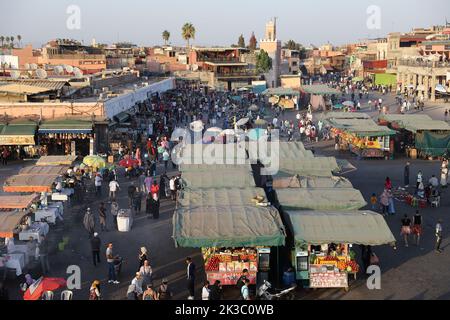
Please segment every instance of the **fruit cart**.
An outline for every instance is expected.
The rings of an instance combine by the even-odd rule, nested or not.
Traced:
[[[349,285],[349,278],[355,279],[360,268],[356,260],[356,253],[353,248],[353,244],[373,246],[387,244],[395,246],[395,239],[382,215],[371,211],[315,211],[301,210],[299,211],[285,211],[284,215],[290,230],[287,241],[291,249],[290,260],[296,272],[296,279],[304,288],[343,288],[348,291]]]
[[[237,249],[219,248],[203,248],[202,251],[204,259],[207,279],[210,283],[214,283],[215,280],[220,280],[222,285],[235,285],[241,275],[243,270],[246,269],[249,271],[249,276],[250,284],[256,284],[258,269],[258,249],[254,248],[241,248]]]

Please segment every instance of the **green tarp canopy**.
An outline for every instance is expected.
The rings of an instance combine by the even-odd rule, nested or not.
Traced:
[[[291,158],[280,158],[278,163],[279,171],[285,174],[312,176],[327,177],[332,175],[332,172],[338,172],[340,169],[334,157],[316,157],[314,158],[303,158],[299,159]],[[271,165],[275,166],[274,164]]]
[[[346,131],[360,137],[374,137],[395,135],[396,131],[392,130],[385,126],[381,126],[371,119],[328,119],[327,121],[332,127]]]
[[[384,115],[379,117],[379,121],[386,121],[391,123],[393,122],[397,124],[400,128],[404,129],[413,133],[417,133],[419,131],[450,131],[450,126],[447,122],[443,121],[435,120],[426,115]]]
[[[308,189],[296,188],[289,188],[285,189],[277,189],[276,192],[278,200],[284,210],[357,210],[364,207],[367,204],[359,190],[351,188]]]
[[[340,119],[371,119],[371,118],[368,114],[364,113],[350,112],[334,112],[333,111],[324,113],[318,115],[317,118],[321,120]]]
[[[286,211],[288,223],[294,234],[295,241],[299,244],[306,243],[314,245],[318,245],[334,243],[345,243],[377,246],[375,245],[394,244],[396,240],[388,226],[383,216],[378,213],[370,211],[328,212],[312,211]]]
[[[188,164],[249,164],[247,157],[247,153],[244,145],[238,144],[186,144],[175,156],[180,157],[181,163]]]
[[[384,73],[380,74],[375,74],[375,84],[377,85],[381,85],[390,86],[388,85],[396,86],[397,84],[397,78],[396,74],[391,74]]]
[[[35,134],[37,125],[34,123],[21,124],[17,123],[17,124],[0,125],[0,135],[17,136],[34,136]]]
[[[212,171],[208,171],[206,172],[184,172],[181,177],[183,182],[184,186],[189,189],[199,189],[222,188],[240,188],[255,187],[255,183],[252,172],[244,173],[246,172],[220,171],[216,172]]]
[[[38,133],[92,133],[93,125],[92,121],[86,120],[64,119],[59,120],[52,120],[44,121],[39,127]]]
[[[349,180],[343,177],[334,176],[326,177],[297,176],[299,175],[283,177],[284,175],[280,174],[273,177],[273,189],[294,188],[311,188],[315,189],[328,188],[353,188],[353,186]]]
[[[305,92],[314,95],[336,95],[342,93],[338,90],[333,88],[331,88],[326,85],[304,85],[302,88]]]
[[[179,166],[179,172],[203,172],[207,171],[218,172],[242,172],[246,173],[252,171],[250,164],[210,164],[212,165],[206,164],[187,164],[181,163]]]
[[[266,197],[264,189],[254,187],[256,188],[246,188],[240,189],[232,188],[208,189],[186,190],[181,191],[180,195],[177,199],[178,205],[184,208],[192,208],[212,206],[256,206],[252,200],[254,197],[259,196]]]
[[[415,144],[416,148],[426,155],[436,157],[445,155],[450,149],[450,136],[449,132],[438,132],[426,131],[416,132],[415,140]]]
[[[212,247],[229,247],[284,246],[286,233],[278,211],[272,207],[242,206],[209,206],[196,208],[187,210],[182,208],[176,209],[173,218],[173,237],[175,241],[175,245],[181,247],[201,248]]]
[[[263,145],[256,142],[252,142],[246,143],[246,147],[248,151],[249,157],[251,161],[255,161],[259,160],[263,163],[267,163],[272,159],[291,159],[298,160],[303,158],[307,158],[311,159],[315,157],[310,150],[306,150],[301,142],[280,142],[268,142]]]
[[[262,94],[270,96],[272,95],[283,96],[299,96],[300,94],[300,92],[296,90],[289,88],[277,87],[279,88],[269,88],[262,92]]]

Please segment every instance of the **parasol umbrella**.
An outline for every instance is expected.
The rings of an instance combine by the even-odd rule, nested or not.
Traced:
[[[241,126],[246,124],[247,122],[248,124],[249,118],[243,118],[238,121],[236,123],[237,126]]]
[[[87,156],[83,159],[83,163],[88,166],[91,167],[98,168],[102,168],[106,166],[106,161],[102,157],[94,155],[90,155],[92,156]]]
[[[263,119],[258,119],[255,121],[255,125],[257,125],[262,126],[267,124],[267,121]]]
[[[200,120],[196,120],[198,121],[195,121],[191,123],[190,124],[190,128],[191,130],[196,132],[201,131],[204,129],[204,126],[202,121]]]
[[[189,135],[187,129],[181,128],[175,128],[171,135],[171,139],[170,140],[174,142],[179,142],[179,138],[182,137],[184,141],[185,140],[186,140]]]
[[[259,140],[259,139],[265,135],[265,130],[260,128],[255,128],[257,129],[251,129],[248,134],[249,139],[255,141]]]
[[[348,107],[354,107],[354,102],[350,101],[346,101],[341,104]]]
[[[34,283],[28,288],[24,295],[24,300],[39,300],[44,292],[49,291],[53,291],[66,286],[66,280],[62,278],[47,278],[41,277]]]
[[[203,135],[203,141],[211,141],[211,138],[214,137],[214,138],[218,136],[222,131],[222,129],[217,127],[210,127],[212,128],[208,128]]]
[[[126,168],[133,167],[139,163],[140,162],[136,159],[128,158],[126,159],[124,159],[119,162],[119,165]]]
[[[258,111],[259,109],[260,108],[256,105],[254,104],[250,106],[249,109],[251,111]]]
[[[344,108],[344,105],[342,104],[337,104],[333,106],[333,109],[340,109]]]
[[[232,129],[226,129],[224,130],[219,134],[223,136],[224,135],[234,135],[235,133],[236,132]]]

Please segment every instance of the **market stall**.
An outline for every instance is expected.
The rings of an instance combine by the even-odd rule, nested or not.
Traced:
[[[349,150],[361,158],[390,158],[393,154],[393,148],[390,137],[395,135],[396,132],[384,126],[379,126],[371,119],[340,119],[328,118],[327,122],[331,127],[331,133],[333,137],[339,136],[339,150]]]
[[[274,189],[293,188],[307,188],[319,189],[326,188],[353,188],[353,186],[349,180],[343,177],[334,176],[326,177],[305,176],[295,175],[290,175],[286,176],[281,173],[273,176],[272,181],[272,186]]]
[[[252,172],[226,171],[207,171],[205,172],[183,172],[181,177],[184,188],[191,189],[227,188],[240,188],[255,187],[255,181]]]
[[[0,198],[0,210],[25,210],[27,209],[37,200],[38,196],[37,194],[31,194],[29,195],[1,195]]]
[[[94,138],[93,127],[93,121],[88,120],[68,119],[62,119],[60,120],[47,120],[42,122],[38,130],[38,144],[42,149],[43,154],[50,155],[78,154],[87,155],[90,153],[90,145]]]
[[[53,166],[66,165],[71,166],[76,161],[77,157],[78,156],[67,155],[63,155],[65,156],[43,156],[36,162],[36,166]]]
[[[173,219],[173,237],[177,247],[203,248],[202,252],[204,256],[206,274],[209,281],[220,280],[223,285],[235,285],[243,269],[247,268],[250,272],[250,279],[252,284],[257,284],[258,272],[269,273],[270,248],[285,245],[285,230],[277,210],[272,207],[261,207],[254,205],[239,206],[219,205],[216,206],[206,206],[176,209]]]
[[[21,192],[25,193],[42,192],[46,192],[51,193],[53,184],[60,175],[16,175],[8,178],[5,182],[3,188],[4,192]]]
[[[288,188],[284,189],[277,189],[276,192],[277,198],[283,210],[356,210],[364,207],[367,203],[359,190],[351,188],[321,188],[319,189]]]
[[[423,158],[430,157],[437,157],[446,156],[450,147],[450,126],[447,122],[435,120],[426,115],[395,114],[381,115],[378,120],[380,124],[384,124],[396,131],[395,142],[395,147],[398,152],[404,153],[408,156],[414,159],[418,156]]]
[[[375,246],[387,244],[395,244],[395,239],[384,219],[380,214],[370,211],[352,211],[338,212],[332,211],[328,212],[320,211],[285,211],[284,213],[293,237],[290,241],[292,246],[291,259],[296,271],[296,279],[306,287],[313,288],[348,288],[349,274],[355,277],[360,268],[355,259],[356,254],[352,245],[366,245]]]
[[[0,145],[8,148],[11,153],[11,158],[15,159],[32,158],[37,155],[37,151],[35,147],[35,135],[37,126],[35,122],[31,121],[14,120],[5,125],[0,123]]]
[[[331,107],[333,98],[341,93],[339,90],[330,87],[326,85],[305,85],[301,88],[305,93],[309,95],[309,102],[311,105],[313,110],[327,110]]]
[[[20,170],[18,174],[21,175],[62,175],[66,174],[70,166],[66,165],[54,165],[50,166],[31,166],[25,167]]]
[[[277,105],[284,109],[294,109],[298,102],[299,97],[300,95],[300,91],[289,88],[277,87],[279,88],[269,88],[262,92],[262,94],[268,97],[269,101],[273,106]]]

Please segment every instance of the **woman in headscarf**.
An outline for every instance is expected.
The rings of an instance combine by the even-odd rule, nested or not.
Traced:
[[[89,234],[89,236],[90,238],[93,233],[95,228],[95,222],[93,214],[91,212],[90,208],[87,208],[87,210],[83,219],[83,225]]]
[[[142,281],[142,287],[146,289],[147,285],[153,285],[152,272],[152,268],[150,265],[148,260],[145,260],[143,266],[141,266],[139,271],[143,280]]]
[[[99,300],[101,299],[100,286],[100,281],[96,280],[91,284],[90,291],[89,300]]]
[[[141,247],[140,250],[139,257],[138,255],[139,261],[139,269],[144,265],[144,261],[146,261],[148,257],[147,252],[148,254],[146,247]]]

